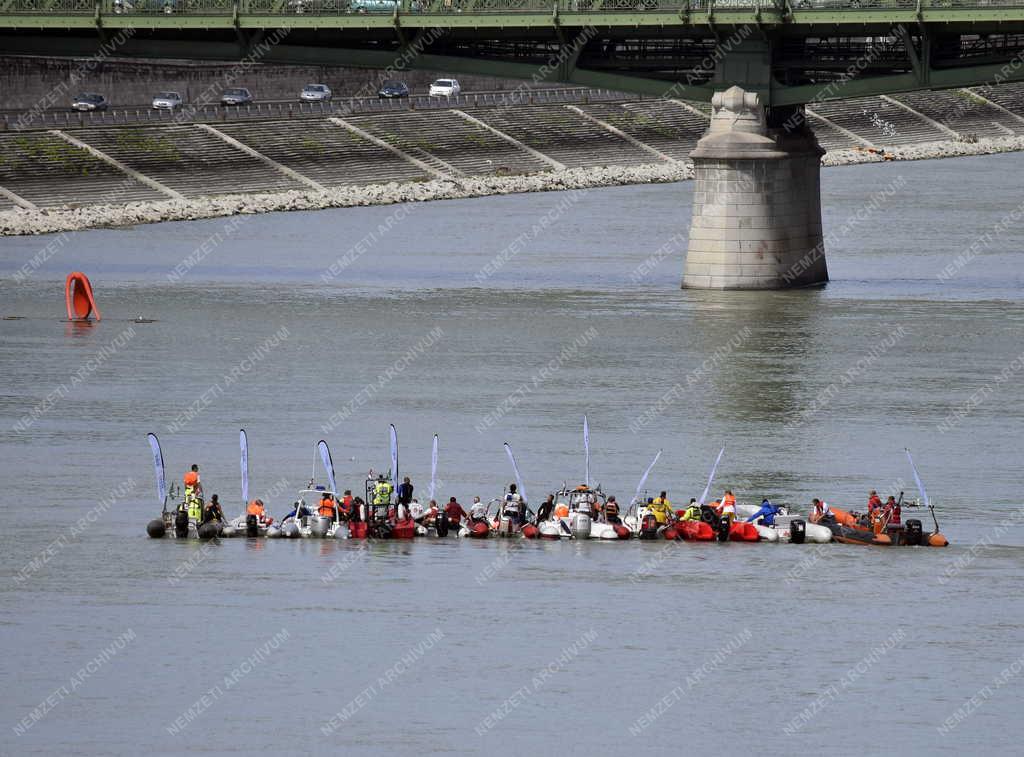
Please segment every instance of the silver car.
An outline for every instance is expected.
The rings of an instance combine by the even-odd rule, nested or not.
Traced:
[[[183,102],[180,93],[169,91],[159,93],[152,99],[152,108],[159,110],[173,110],[182,106]]]
[[[330,101],[332,96],[332,91],[327,85],[321,84],[307,84],[300,93],[300,101],[313,102],[321,102]]]
[[[253,102],[253,98],[250,92],[247,88],[231,88],[225,90],[222,94],[220,101],[223,106],[235,106],[251,104]]]
[[[82,93],[73,98],[71,106],[72,110],[79,111],[104,111],[108,109],[108,104],[104,96],[96,93]]]

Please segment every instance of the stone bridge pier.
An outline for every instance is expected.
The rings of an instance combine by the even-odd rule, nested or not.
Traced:
[[[773,109],[770,123],[757,95],[735,86],[712,96],[713,113],[708,130],[691,153],[695,176],[692,218],[682,286],[688,288],[745,290],[790,288],[824,284],[828,279],[823,243],[820,198],[820,159],[824,152],[804,119],[801,106]]]

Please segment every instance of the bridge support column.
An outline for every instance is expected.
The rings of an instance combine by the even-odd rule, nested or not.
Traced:
[[[714,112],[707,132],[690,155],[694,162],[695,180],[692,218],[682,288],[727,289],[779,289],[821,284],[828,280],[822,236],[820,201],[820,157],[824,152],[803,118],[789,118],[789,128],[769,128],[758,96],[736,87],[715,94],[712,101]]]

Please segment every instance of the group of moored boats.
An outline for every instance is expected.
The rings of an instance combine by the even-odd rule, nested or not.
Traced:
[[[734,542],[811,543],[837,542],[868,545],[947,546],[908,449],[907,454],[926,508],[930,511],[935,530],[926,532],[920,519],[898,520],[902,494],[895,508],[871,508],[864,514],[841,510],[818,502],[807,517],[765,500],[759,506],[737,503],[731,493],[711,504],[706,502],[724,449],[718,455],[701,498],[691,499],[688,508],[674,511],[664,491],[659,498],[645,497],[644,486],[661,453],[660,449],[646,469],[626,510],[621,512],[615,498],[590,485],[589,427],[584,417],[585,482],[575,487],[562,486],[534,512],[528,503],[522,478],[510,445],[504,445],[517,480],[502,495],[484,503],[477,497],[467,513],[453,496],[444,507],[435,501],[438,437],[434,436],[429,497],[425,505],[413,496],[408,477],[396,488],[398,477],[398,447],[396,427],[390,426],[391,470],[385,474],[367,476],[362,497],[339,489],[329,448],[323,439],[316,445],[327,483],[316,484],[317,469],[286,515],[276,523],[260,499],[249,500],[247,432],[240,430],[242,495],[245,511],[233,519],[226,518],[215,495],[206,503],[196,465],[184,477],[184,497],[170,510],[162,451],[156,435],[149,434],[162,516],[149,522],[147,532],[153,538],[171,537],[208,539],[234,537],[360,539],[411,539],[419,537],[562,539],[616,541],[632,539]]]

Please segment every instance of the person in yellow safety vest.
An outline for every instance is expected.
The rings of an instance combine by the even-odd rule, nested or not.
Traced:
[[[701,521],[701,509],[695,498],[691,498],[688,508],[684,512],[680,520],[689,521]]]
[[[649,507],[659,525],[666,525],[672,518],[673,514],[671,503],[668,498],[666,491],[662,491],[659,497],[655,498]]]
[[[378,480],[374,488],[374,500],[373,504],[378,505],[385,505],[390,504],[393,490],[392,484],[381,475]]]

